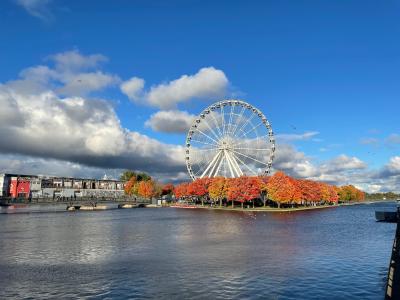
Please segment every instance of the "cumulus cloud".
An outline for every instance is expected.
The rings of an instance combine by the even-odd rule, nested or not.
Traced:
[[[301,134],[280,134],[276,135],[276,139],[281,142],[285,142],[300,141],[309,140],[313,138],[320,133],[316,131],[309,131]]]
[[[132,77],[132,78],[128,80],[123,82],[120,86],[121,90],[124,94],[128,96],[129,99],[133,100],[137,100],[141,98],[142,93],[145,83],[146,82],[142,79],[137,77]]]
[[[20,5],[22,7],[31,15],[40,19],[44,21],[48,21],[52,19],[54,17],[53,16],[48,6],[51,1],[52,0],[15,0],[16,4]]]
[[[4,162],[4,155],[15,155],[28,158],[31,164],[17,164],[18,157],[8,161],[15,170],[26,170],[29,166],[33,168],[31,172],[36,172],[35,164],[43,169],[50,169],[63,163],[71,169],[78,170],[77,166],[89,166],[88,170],[96,170],[128,168],[137,170],[146,171],[164,178],[170,176],[174,177],[185,169],[183,149],[181,146],[165,144],[140,133],[123,128],[112,106],[105,100],[88,98],[80,95],[66,96],[61,96],[67,93],[79,94],[78,87],[74,86],[67,80],[67,76],[82,76],[88,83],[90,76],[100,73],[85,71],[97,67],[104,59],[101,55],[88,56],[88,62],[78,51],[72,51],[51,57],[55,64],[54,69],[47,66],[41,66],[25,69],[20,75],[20,79],[0,84],[0,134],[4,142],[0,144],[0,150]],[[85,92],[100,88],[94,84]],[[65,85],[58,84],[64,80]]]
[[[149,127],[158,132],[173,133],[186,133],[190,127],[196,116],[189,113],[185,111],[173,110],[166,111],[160,111],[156,113],[151,115],[150,119],[145,122],[145,126]]]
[[[356,157],[350,157],[346,155],[343,154],[321,165],[322,170],[327,173],[339,172],[347,170],[354,170],[365,169],[367,168],[367,164]]]
[[[305,178],[312,177],[317,175],[317,170],[310,159],[304,153],[297,150],[292,146],[287,144],[278,144],[276,147],[276,156],[274,161],[273,166],[275,170],[281,170],[287,173],[292,176]]]
[[[201,68],[195,75],[183,75],[179,78],[166,83],[152,86],[149,90],[145,91],[144,89],[144,80],[139,78],[135,77],[121,84],[121,91],[134,101],[142,101],[150,105],[163,109],[168,109],[175,108],[179,102],[180,103],[188,101],[192,99],[215,98],[223,97],[225,95],[229,82],[223,71],[216,69],[212,67]]]
[[[19,79],[13,81],[7,82],[6,87],[21,94],[39,94],[51,90],[55,91],[60,94],[66,96],[86,96],[93,92],[100,91],[108,87],[118,84],[120,80],[118,76],[111,74],[105,73],[99,69],[100,63],[108,60],[100,54],[90,55],[83,55],[77,50],[68,51],[54,55],[48,57],[49,62],[54,63],[54,67],[50,67],[45,65],[41,65],[28,68],[21,71],[19,75]]]
[[[100,100],[90,100],[78,97],[70,98],[60,98],[52,92],[28,96],[8,93],[0,89],[0,106],[4,107],[13,102],[17,104],[16,116],[24,115],[24,123],[15,126],[1,123],[0,134],[7,143],[0,143],[0,152],[7,153],[16,153],[40,157],[46,157],[78,163],[96,167],[109,168],[131,168],[149,171],[178,171],[182,169],[183,164],[183,153],[180,146],[166,145],[137,132],[129,131],[121,127],[120,122],[113,109],[107,102]]]

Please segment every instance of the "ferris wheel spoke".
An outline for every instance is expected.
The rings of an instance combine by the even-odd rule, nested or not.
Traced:
[[[234,157],[244,166],[251,172],[256,175],[258,174],[253,170],[238,157],[235,155],[236,154],[232,152],[232,156]]]
[[[259,163],[264,165],[267,166],[268,166],[268,164],[261,161],[252,157],[242,153],[235,150],[230,150],[237,154],[245,157]]]
[[[197,140],[192,139],[191,141],[207,145],[212,145],[210,146],[218,147],[218,145],[217,144],[213,144]]]
[[[203,178],[208,171],[214,164],[215,162],[218,158],[221,153],[221,151],[219,151],[214,157],[209,164],[203,173],[200,177],[201,178]]]
[[[270,148],[242,148],[244,147],[237,148],[233,147],[233,149],[238,150],[244,150],[259,151],[269,151],[272,149]]]
[[[249,133],[256,130],[259,126],[263,125],[262,121],[261,123],[260,123],[257,125],[251,128],[251,129],[244,133],[240,136],[238,138],[246,137],[248,133]]]
[[[228,129],[228,133],[229,137],[231,135],[232,127],[233,113],[234,109],[234,105],[232,103],[231,105],[231,110],[229,116]]]
[[[194,152],[198,151],[202,151],[200,152],[207,151],[213,151],[218,150],[218,147],[214,147],[216,148],[200,148],[202,149],[196,148],[194,148],[190,151],[196,151]]]
[[[225,149],[224,153],[229,169],[230,172],[232,177],[235,177],[235,173],[234,175],[232,164],[228,155]]]
[[[212,111],[211,110],[210,114],[212,117],[214,121],[214,123],[216,127],[219,134],[219,137],[222,137],[223,135],[221,130],[219,126],[219,124],[216,117],[215,118],[214,113],[216,112]]]
[[[216,139],[219,139],[220,138],[211,127],[206,119],[203,119],[204,122],[211,132],[212,132]]]
[[[247,124],[251,121],[255,114],[252,114],[244,123],[240,128],[239,130],[243,131],[243,130]]]
[[[220,105],[221,114],[221,118],[222,128],[223,136],[225,136],[225,116],[224,109],[222,103]]]
[[[245,110],[246,109],[244,105],[243,105],[241,110],[238,116],[237,121],[232,132],[232,136],[234,136],[236,130],[239,124],[240,124],[239,120],[241,120],[244,112]]]
[[[227,158],[229,159],[235,172],[236,172],[238,176],[242,176],[243,174],[243,173],[240,168],[236,160],[229,151],[226,151]]]
[[[197,131],[202,134],[209,139],[213,141],[217,144],[218,144],[218,141],[208,135],[202,131],[198,128],[196,128]]]
[[[267,135],[260,136],[255,139],[247,140],[232,144],[233,147],[237,147],[235,146],[241,145],[243,144],[252,142],[252,140],[257,141],[255,140],[266,138],[264,137],[268,137],[271,135],[269,134],[265,134]]]
[[[223,156],[221,152],[220,152],[218,157],[209,173],[209,177],[208,175],[209,178],[213,177],[214,171],[217,167],[219,165],[219,161],[221,160]]]

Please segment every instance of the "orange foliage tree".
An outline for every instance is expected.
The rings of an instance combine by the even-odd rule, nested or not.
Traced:
[[[234,201],[237,201],[241,203],[242,209],[244,203],[248,201],[253,201],[255,199],[260,197],[261,189],[261,180],[257,177],[251,177],[243,176],[238,178],[233,178],[227,179],[227,197],[228,201],[232,201],[232,207],[234,207]],[[254,201],[253,205],[254,207]]]
[[[134,193],[134,187],[137,182],[136,179],[136,177],[134,176],[129,179],[129,180],[125,185],[124,190],[126,194],[132,196]]]
[[[279,208],[282,203],[289,203],[291,202],[296,191],[296,187],[293,181],[284,173],[279,171],[269,178],[267,185],[268,194],[269,198],[277,203]]]
[[[141,197],[150,199],[151,198],[156,195],[156,189],[155,182],[151,180],[147,180],[149,181],[140,181],[138,187],[138,193]]]
[[[219,205],[221,208],[222,204],[222,200],[226,198],[227,196],[227,192],[226,179],[223,177],[215,177],[217,178],[212,178],[209,186],[208,187],[208,191],[210,198],[216,201],[219,201]]]
[[[183,183],[176,185],[174,188],[174,192],[176,199],[182,199],[188,196],[187,189],[189,184],[187,183]]]

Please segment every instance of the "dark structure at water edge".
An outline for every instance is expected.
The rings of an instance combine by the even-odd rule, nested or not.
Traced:
[[[399,219],[400,209],[397,207],[397,224],[396,231],[393,244],[391,257],[389,265],[385,295],[385,299],[389,300],[390,299],[400,299],[400,232]]]

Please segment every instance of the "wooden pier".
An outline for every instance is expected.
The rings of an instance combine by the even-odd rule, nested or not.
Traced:
[[[385,300],[394,299],[400,299],[400,227],[399,222],[400,224],[399,218],[397,218],[397,226],[393,244],[391,257],[389,265],[385,295]],[[400,214],[399,207],[397,211],[398,217]]]

